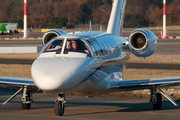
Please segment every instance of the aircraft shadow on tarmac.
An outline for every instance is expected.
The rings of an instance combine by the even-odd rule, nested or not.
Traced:
[[[69,114],[68,116],[73,115],[78,115],[95,114],[102,113],[119,112],[135,112],[152,111],[152,112],[155,111],[152,106],[149,102],[139,103],[121,103],[112,101],[112,103],[109,103],[101,101],[101,103],[99,102],[89,102],[91,101],[83,102],[73,102],[70,100],[65,104],[68,111],[68,107],[73,107],[75,111],[76,111],[77,106],[79,110],[80,107],[88,106],[92,109],[96,109],[98,107],[110,107],[110,109],[110,110],[107,109],[106,111],[102,110],[101,112],[101,110],[94,112],[86,111],[86,113],[83,112],[82,114],[81,110],[78,114],[77,112]],[[32,104],[32,108],[30,109],[39,109],[54,108],[54,101],[34,101]],[[180,109],[180,107],[176,107],[172,105],[169,101],[163,101],[162,106],[162,110],[169,110]],[[11,105],[12,109],[15,104],[19,104],[19,107],[21,102],[19,101],[10,101],[9,103],[13,104]],[[113,107],[119,107],[119,110],[116,109],[114,112],[111,108],[111,107],[115,106]],[[176,100],[177,104],[180,104],[180,100]],[[0,105],[1,104],[5,101],[0,101]],[[96,99],[95,97],[94,99]],[[104,99],[106,99],[105,97]],[[109,102],[111,102],[110,100]]]
[[[99,103],[93,102],[94,103],[86,102],[68,102],[66,105],[66,107],[70,107],[83,106],[91,106],[91,105],[99,107],[97,106],[115,106],[124,107],[128,109],[119,110],[122,112],[133,112],[137,111],[135,112],[140,111],[151,111],[153,110],[152,106],[149,102],[143,103],[101,103],[97,102]],[[162,110],[173,109],[180,109],[180,107],[176,107],[172,105],[169,101],[163,101],[163,102]],[[180,103],[180,100],[178,100],[179,101]]]

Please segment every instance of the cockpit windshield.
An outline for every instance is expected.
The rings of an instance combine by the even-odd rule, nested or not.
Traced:
[[[89,47],[87,43],[84,41],[80,39],[67,39],[66,46],[65,47],[64,54],[68,54],[70,52],[78,52],[88,54],[89,58],[91,56],[91,52]]]
[[[60,39],[56,40],[55,40],[49,43],[43,52],[43,53],[46,52],[57,52],[55,53],[60,54],[62,49],[64,40],[58,40]]]
[[[47,44],[42,52],[43,53],[52,52],[56,52],[56,54],[61,54],[61,53],[65,55],[71,53],[69,52],[74,53],[72,52],[87,54],[88,57],[91,57],[92,56],[92,52],[88,44],[82,39],[74,39],[70,38],[72,39],[55,39],[51,41],[51,42]],[[66,42],[65,44],[63,43]],[[66,46],[63,46],[64,45]]]

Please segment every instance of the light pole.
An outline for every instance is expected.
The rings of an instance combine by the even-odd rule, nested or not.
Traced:
[[[24,0],[24,38],[27,38],[27,0]]]
[[[163,36],[166,37],[167,35],[167,34],[166,31],[167,33],[166,28],[166,0],[163,0]]]

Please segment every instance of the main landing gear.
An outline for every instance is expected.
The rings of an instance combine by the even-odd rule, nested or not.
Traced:
[[[162,104],[162,95],[163,95],[172,103],[176,106],[178,106],[175,102],[174,100],[173,100],[165,93],[159,88],[157,88],[153,86],[151,89],[151,94],[150,103],[153,104],[153,109],[156,110],[161,110]],[[158,91],[161,93],[157,93],[157,89]]]
[[[28,87],[24,87],[23,94],[22,93],[21,103],[22,109],[30,109],[31,105],[32,101],[33,103],[32,96],[32,90],[27,88]]]
[[[57,97],[56,101],[55,99],[55,104],[54,111],[57,116],[62,116],[64,114],[65,106],[66,105],[64,105],[66,101],[65,100],[65,95],[63,94],[58,94]]]
[[[24,86],[21,88],[13,95],[7,100],[2,104],[4,105],[11,100],[16,97],[19,93],[23,91],[23,93],[21,99],[21,103],[22,109],[30,109],[31,105],[32,101],[33,103],[32,96],[32,92],[31,88],[26,87],[28,86]]]
[[[152,88],[151,91],[151,96],[150,103],[153,104],[153,109],[156,110],[161,110],[162,104],[162,97],[160,93],[156,93],[156,89]]]

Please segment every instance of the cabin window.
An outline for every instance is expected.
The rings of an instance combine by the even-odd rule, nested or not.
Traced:
[[[103,43],[101,43],[104,49],[103,49],[106,55],[107,54],[109,53],[106,51],[106,48]]]
[[[100,49],[102,55],[103,55],[103,51],[104,50]]]
[[[97,56],[98,55],[96,50],[94,53],[94,56]]]
[[[111,43],[108,41],[109,45],[110,43],[111,49],[111,53],[114,53],[114,49]]]
[[[99,43],[96,44],[99,46],[101,55],[103,55],[104,54],[102,48],[99,44]]]
[[[111,53],[109,45],[105,42],[106,46],[107,44],[108,52]]]

